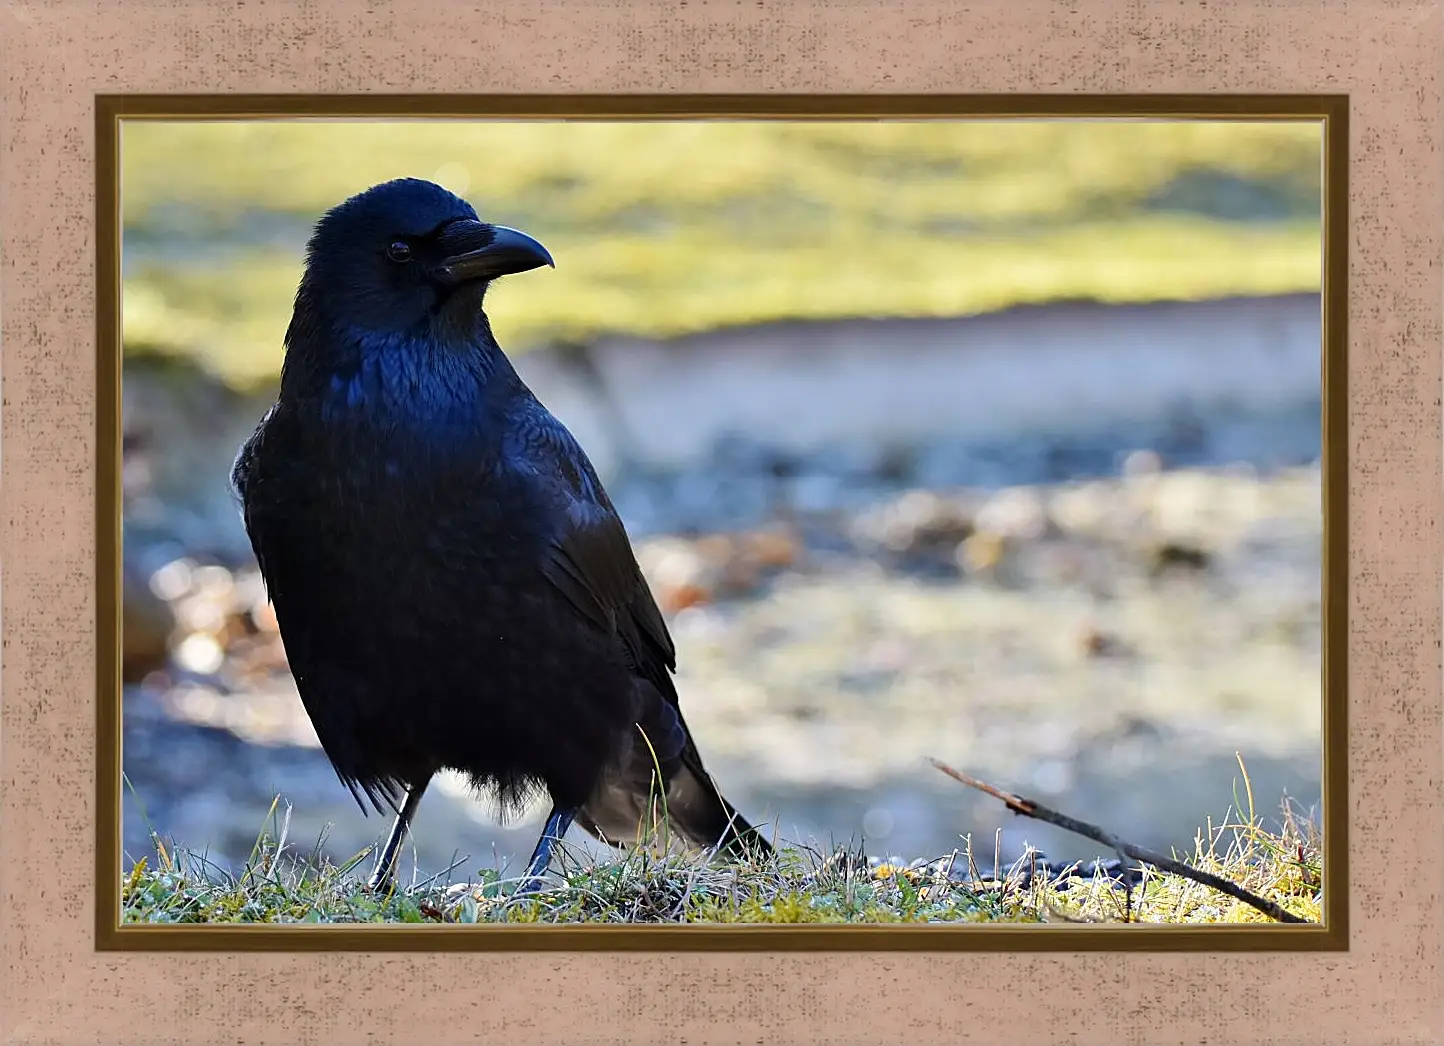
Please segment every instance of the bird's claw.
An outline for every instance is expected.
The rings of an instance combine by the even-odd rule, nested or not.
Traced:
[[[537,892],[545,886],[545,881],[540,875],[533,875],[525,878],[516,888],[512,897],[520,898]]]
[[[389,877],[381,879],[373,878],[369,880],[365,886],[366,892],[378,895],[389,895],[395,892],[397,884],[394,879]]]

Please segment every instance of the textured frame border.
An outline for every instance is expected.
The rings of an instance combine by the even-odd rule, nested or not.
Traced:
[[[41,0],[0,11],[4,116],[0,209],[3,225],[4,541],[0,769],[5,855],[0,864],[0,1039],[21,1042],[151,1041],[485,1041],[523,1036],[561,1042],[876,1041],[906,1034],[912,1042],[987,1042],[1022,1023],[1046,1036],[1088,1042],[1215,1038],[1228,1041],[1432,1042],[1440,1032],[1441,761],[1440,259],[1444,188],[1439,162],[1441,14],[1425,0],[1144,6],[1109,0],[1072,10],[1040,0],[971,7],[942,0],[858,0],[847,5],[600,3],[518,0],[412,5],[325,0],[284,10],[246,4],[89,6]],[[227,90],[258,93],[447,92],[462,87],[492,91],[1065,92],[1347,93],[1350,100],[1349,580],[1350,846],[1350,952],[1327,955],[997,955],[982,967],[959,954],[634,954],[623,963],[579,953],[487,955],[138,955],[94,952],[93,721],[97,384],[93,380],[93,110],[96,94]],[[1228,1006],[1200,990],[1199,980],[1228,983]]]
[[[1348,950],[1347,745],[1347,314],[1348,102],[1347,96],[977,95],[556,95],[99,96],[96,100],[97,577],[96,942],[100,950],[435,951],[845,951]],[[128,926],[119,924],[121,789],[120,576],[120,301],[120,125],[135,120],[298,118],[565,118],[570,119],[808,119],[1007,117],[1292,120],[1322,123],[1324,150],[1322,410],[1323,420],[1323,757],[1324,925],[1140,926],[602,926],[487,926],[465,931],[453,926]]]

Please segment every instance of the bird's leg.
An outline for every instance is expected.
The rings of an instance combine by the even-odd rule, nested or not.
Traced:
[[[531,892],[541,886],[541,877],[546,871],[551,859],[554,846],[562,837],[573,822],[577,810],[560,808],[554,805],[548,817],[543,830],[529,861],[525,879],[517,889],[518,894]]]
[[[367,889],[373,892],[390,892],[394,885],[393,873],[399,852],[416,810],[430,780],[412,786],[408,791],[404,802],[398,813],[376,863],[375,868],[368,882]]]

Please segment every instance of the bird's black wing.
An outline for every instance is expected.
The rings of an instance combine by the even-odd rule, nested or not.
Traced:
[[[684,720],[673,679],[675,648],[662,615],[643,576],[621,520],[583,450],[567,429],[532,399],[509,430],[508,462],[527,473],[542,491],[554,527],[541,564],[542,573],[582,618],[618,639],[638,686],[638,723],[646,735],[650,751],[636,751],[629,769],[636,777],[634,787],[646,790],[654,757],[669,790],[669,817],[698,845],[722,844],[725,849],[765,853],[771,848],[719,792],[707,772]]]
[[[543,451],[554,483],[549,492],[558,520],[541,569],[546,577],[585,618],[622,639],[637,675],[659,686],[674,705],[677,700],[669,675],[675,668],[675,648],[663,617],[640,570],[624,526],[583,451],[566,429],[556,422],[540,427],[538,436],[529,441],[535,450]]]
[[[653,713],[644,727],[663,736],[649,738],[660,743],[671,741],[670,752],[657,752],[660,758],[690,762],[700,772],[701,764],[682,718],[672,673],[675,669],[675,648],[664,619],[641,571],[622,522],[584,451],[566,428],[532,399],[509,428],[508,460],[513,467],[531,474],[533,485],[540,490],[552,527],[540,566],[545,577],[581,617],[619,640],[631,671],[656,694],[644,694],[642,716]],[[665,707],[647,709],[648,697]]]

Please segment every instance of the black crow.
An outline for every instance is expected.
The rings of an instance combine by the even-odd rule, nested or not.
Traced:
[[[431,182],[403,178],[377,185],[335,206],[314,227],[286,338],[279,396],[233,464],[232,482],[303,703],[330,762],[360,804],[397,815],[369,885],[385,887],[420,797],[437,771],[453,768],[510,813],[544,788],[553,806],[526,870],[529,886],[546,870],[554,843],[573,822],[615,846],[633,844],[646,810],[661,809],[687,842],[738,856],[770,854],[770,846],[718,791],[704,767],[678,705],[673,642],[636,561],[623,525],[582,447],[522,382],[495,339],[481,305],[492,279],[554,264],[544,246],[522,232],[480,221],[470,204]]]

